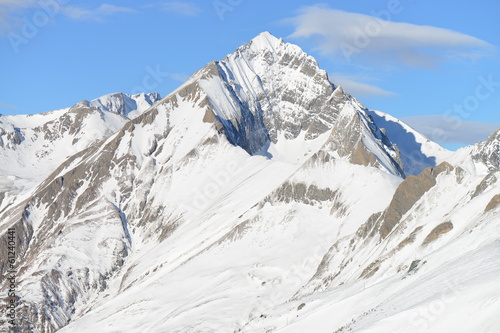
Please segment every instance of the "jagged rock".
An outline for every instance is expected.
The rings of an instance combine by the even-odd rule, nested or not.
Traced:
[[[472,153],[472,159],[482,163],[488,167],[490,171],[494,171],[500,169],[500,129],[498,129],[490,135],[486,141],[479,143]]]
[[[427,168],[419,176],[408,176],[398,187],[386,212],[384,221],[381,226],[379,231],[382,238],[385,238],[400,221],[402,217],[422,196],[426,192],[436,184],[436,179],[439,174],[446,171],[447,172],[455,169],[449,163],[444,162],[434,168]]]

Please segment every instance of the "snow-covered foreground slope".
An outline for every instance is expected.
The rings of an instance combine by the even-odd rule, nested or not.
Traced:
[[[186,83],[99,142],[66,159],[23,198],[12,201],[8,209],[0,211],[0,234],[4,235],[8,227],[15,228],[18,239],[17,331],[28,332],[418,332],[467,331],[495,332],[499,330],[500,292],[496,278],[500,272],[500,173],[497,131],[485,142],[452,155],[389,115],[368,110],[340,87],[334,87],[312,57],[265,32],[220,61],[213,62],[194,74]],[[6,242],[0,241],[0,262],[6,262]],[[107,112],[84,103],[80,108],[101,114]]]
[[[332,161],[325,164],[304,164],[287,182],[251,208],[246,208],[257,201],[244,183],[233,207],[227,200],[204,212],[202,222],[183,226],[162,243],[128,258],[131,267],[110,282],[111,287],[88,313],[61,332],[103,331],[102,327],[109,327],[109,331],[138,332],[231,332],[240,330],[244,332],[346,332],[350,331],[383,332],[440,332],[444,330],[494,332],[500,327],[497,314],[500,309],[500,291],[497,280],[500,271],[499,206],[486,210],[494,195],[500,191],[498,183],[481,191],[481,179],[458,169],[446,168],[437,177],[437,183],[413,205],[391,234],[384,239],[378,235],[370,236],[360,221],[367,221],[370,214],[388,206],[391,199],[388,189],[394,189],[399,181],[376,170],[352,165],[342,161]],[[258,180],[262,175],[258,173],[250,181],[253,187],[261,187]],[[356,179],[348,185],[340,180],[347,178]],[[310,189],[301,192],[299,183]],[[321,191],[310,184],[322,184]],[[279,175],[269,174],[268,182]]]

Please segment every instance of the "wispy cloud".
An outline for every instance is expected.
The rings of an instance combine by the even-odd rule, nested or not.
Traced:
[[[0,0],[0,14],[8,14],[11,12],[21,9],[26,8],[30,8],[36,6],[36,1],[34,0]]]
[[[383,89],[375,85],[364,82],[363,78],[351,75],[337,74],[330,74],[330,79],[333,84],[342,86],[345,91],[355,96],[393,96],[397,94]]]
[[[82,7],[70,6],[66,6],[62,8],[61,12],[66,16],[72,19],[78,20],[89,21],[104,21],[105,17],[110,16],[115,14],[126,13],[132,13],[136,12],[134,9],[126,7],[121,7],[104,3],[98,7],[94,9],[87,9]]]
[[[0,33],[6,31],[12,27],[14,21],[16,21],[16,18],[13,18],[12,15],[24,9],[34,7],[36,4],[35,0],[0,0]]]
[[[477,59],[491,54],[495,48],[490,44],[475,37],[451,30],[437,27],[387,21],[372,16],[332,9],[323,5],[316,5],[302,8],[298,15],[288,20],[295,28],[290,38],[316,38],[318,43],[318,50],[323,53],[337,56],[349,62],[354,61],[369,61],[376,64],[398,63],[405,66],[431,68],[450,58],[460,58]]]
[[[465,121],[445,115],[423,115],[400,118],[405,122],[431,140],[443,144],[449,143],[470,145],[487,139],[490,134],[500,127],[500,122],[489,122]]]
[[[0,109],[11,109],[13,110],[18,109],[18,106],[16,105],[0,102]]]
[[[35,0],[0,0],[0,7],[4,8],[11,7],[30,7],[34,5],[35,4]]]
[[[170,73],[169,75],[171,79],[181,82],[185,82],[189,77],[190,76],[184,73]]]
[[[170,2],[164,2],[161,6],[163,11],[168,12],[175,13],[181,15],[190,17],[194,17],[198,16],[201,12],[201,8],[191,2],[177,1],[174,1]]]
[[[106,17],[117,14],[126,13],[132,13],[136,12],[134,9],[126,7],[121,7],[105,3],[104,3],[94,9],[75,6],[59,4],[51,9],[56,14],[61,14],[71,19],[77,20],[98,21],[103,21]],[[39,2],[35,0],[0,0],[0,32],[4,32],[10,30],[14,26],[20,22],[26,10],[35,10],[33,9],[43,10]]]

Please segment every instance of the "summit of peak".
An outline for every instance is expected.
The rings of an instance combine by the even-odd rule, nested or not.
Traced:
[[[250,42],[253,45],[259,48],[267,48],[272,47],[272,48],[276,47],[284,42],[282,38],[278,38],[273,35],[269,32],[268,31],[264,31],[252,39]]]
[[[254,53],[270,52],[274,54],[282,52],[293,53],[298,54],[305,53],[299,46],[290,43],[286,43],[282,38],[278,38],[273,35],[267,31],[264,31],[252,39],[246,44],[241,46],[236,50],[247,50]]]

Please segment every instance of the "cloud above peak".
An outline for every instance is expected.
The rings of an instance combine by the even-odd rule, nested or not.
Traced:
[[[500,128],[500,122],[465,121],[455,116],[451,121],[449,115],[420,115],[400,118],[405,122],[424,135],[431,140],[443,144],[455,144],[470,145],[487,139],[491,133]]]
[[[114,14],[125,13],[132,13],[136,12],[135,10],[130,8],[117,6],[105,3],[94,9],[88,9],[80,7],[72,6],[68,6],[62,7],[62,13],[66,16],[72,19],[78,20],[97,21],[103,21],[104,17],[109,16]]]
[[[33,17],[34,14],[28,15],[27,11],[38,12],[38,14],[53,17],[56,15],[62,15],[72,20],[87,21],[93,21],[102,22],[108,17],[112,15],[127,13],[136,13],[136,10],[132,8],[116,6],[108,3],[103,3],[94,8],[81,7],[72,5],[64,5],[57,2],[47,3],[41,1],[31,0],[0,0],[0,35],[10,30],[12,32],[22,24],[21,17]]]
[[[318,50],[324,54],[330,54],[344,59],[347,63],[362,62],[368,60],[373,63],[398,64],[410,67],[416,67],[431,68],[450,58],[477,59],[492,54],[495,49],[492,45],[480,39],[452,30],[437,27],[390,21],[398,12],[380,17],[348,12],[329,8],[323,5],[303,7],[297,16],[287,20],[295,29],[290,38],[316,38],[318,43]],[[401,13],[402,8],[398,8]]]
[[[194,17],[198,16],[201,12],[201,10],[198,6],[191,2],[179,1],[173,1],[169,2],[164,2],[162,5],[162,9],[164,12],[175,13],[183,16]]]
[[[330,78],[331,82],[336,85],[340,85],[344,90],[353,95],[358,97],[367,96],[382,96],[387,97],[397,95],[396,93],[389,91],[377,86],[372,84],[366,83],[367,79],[369,81],[374,79],[363,77],[359,77],[355,75],[349,75],[337,73],[333,73]]]

